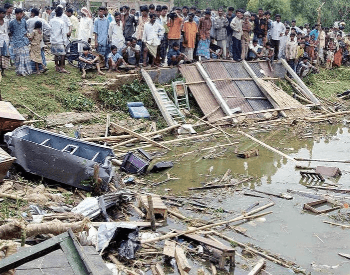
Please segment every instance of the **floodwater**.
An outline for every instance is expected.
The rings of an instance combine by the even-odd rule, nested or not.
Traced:
[[[305,269],[307,274],[350,274],[350,260],[340,257],[337,253],[345,253],[350,254],[350,230],[322,223],[328,221],[349,224],[345,221],[333,221],[329,215],[337,215],[350,212],[345,208],[321,215],[315,215],[303,210],[303,204],[316,200],[294,194],[292,201],[273,197],[259,198],[242,195],[245,189],[253,189],[273,193],[287,193],[287,189],[297,190],[316,193],[314,189],[305,188],[305,184],[317,185],[322,184],[332,184],[345,189],[350,189],[350,167],[347,163],[298,162],[302,165],[314,167],[319,166],[339,167],[343,174],[339,179],[326,179],[325,183],[315,182],[306,182],[301,179],[300,171],[294,167],[296,163],[251,142],[244,137],[238,137],[235,141],[239,141],[238,151],[259,148],[259,156],[247,159],[238,158],[235,154],[235,145],[231,146],[223,155],[213,159],[202,159],[209,151],[189,155],[176,162],[174,167],[168,171],[171,176],[180,179],[170,181],[161,185],[156,188],[159,193],[167,194],[204,196],[201,201],[212,207],[225,209],[234,213],[220,213],[210,210],[196,213],[184,207],[179,209],[185,216],[217,221],[232,219],[254,203],[259,202],[259,207],[266,204],[271,200],[275,202],[274,206],[263,211],[274,211],[269,215],[240,225],[251,238],[246,237],[226,228],[222,233],[238,241],[245,243],[251,243],[298,264],[301,268]],[[253,135],[259,139],[293,157],[316,159],[341,160],[350,160],[350,131],[345,124],[336,125],[316,126],[314,137],[309,134],[304,134],[307,138],[300,139],[300,135],[296,136],[289,130],[261,133]],[[236,191],[232,188],[228,189],[217,189],[194,191],[188,191],[188,187],[197,187],[215,179],[221,179],[227,170],[231,168],[233,176],[237,178],[242,175],[254,177],[251,181],[241,186],[242,191]],[[260,257],[248,261],[236,255],[236,260],[239,264],[231,274],[246,274]],[[189,142],[188,151],[222,144],[228,140],[210,140],[201,142]],[[272,274],[293,274],[293,271],[267,261],[266,271]],[[155,182],[163,181],[166,177],[166,173],[147,177]],[[181,147],[173,147],[173,155],[181,154]],[[215,153],[224,152],[224,148],[218,148]],[[171,155],[167,155],[163,160],[172,160]],[[216,228],[219,232],[225,228]]]

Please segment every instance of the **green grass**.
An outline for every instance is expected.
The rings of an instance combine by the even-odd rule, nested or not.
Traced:
[[[340,67],[342,68],[337,68],[330,70],[321,69],[319,74],[313,74],[303,79],[305,83],[311,90],[315,94],[327,99],[332,100],[336,98],[336,95],[350,89],[350,67]]]
[[[53,62],[49,62],[48,66],[49,70],[46,74],[35,75],[35,74],[25,77],[16,76],[14,69],[6,70],[6,76],[2,78],[1,89],[1,95],[3,100],[9,101],[17,108],[20,113],[32,116],[30,111],[23,107],[22,103],[43,117],[49,114],[75,110],[80,111],[93,111],[96,106],[93,101],[82,94],[82,82],[80,70],[69,65],[66,67],[72,74],[62,74],[55,71]],[[94,74],[88,74],[88,77],[94,78],[93,82],[102,82],[106,81],[106,77],[97,76]]]

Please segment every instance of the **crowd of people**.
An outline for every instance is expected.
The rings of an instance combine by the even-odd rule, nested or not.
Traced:
[[[315,64],[324,64],[326,68],[341,66],[342,61],[349,59],[350,35],[343,32],[345,22],[337,22],[330,28],[323,27],[319,24],[298,26],[296,20],[284,21],[278,13],[272,17],[270,12],[260,9],[255,13],[231,7],[227,9],[220,8],[216,11],[209,9],[202,11],[194,7],[175,7],[171,10],[166,6],[145,5],[140,7],[140,11],[124,6],[117,10],[99,7],[95,18],[86,7],[77,12],[59,5],[55,8],[48,7],[44,10],[32,8],[28,17],[21,8],[15,8],[10,4],[5,4],[4,8],[0,8],[0,65],[2,73],[13,63],[16,68],[17,75],[25,76],[34,73],[39,74],[46,71],[45,40],[50,42],[51,53],[55,58],[55,70],[60,73],[70,73],[65,67],[66,47],[71,40],[81,40],[87,43],[79,49],[79,67],[82,72],[82,77],[86,77],[86,70],[96,68],[99,74],[105,74],[100,69],[104,67],[111,71],[116,71],[125,66],[176,66],[183,62],[206,59],[227,59],[236,61],[261,59],[271,62],[283,58],[302,77],[316,69]],[[93,45],[97,54],[92,54],[92,47],[87,45]]]

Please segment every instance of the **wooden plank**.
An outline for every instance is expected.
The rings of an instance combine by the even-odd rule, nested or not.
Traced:
[[[178,244],[175,249],[175,257],[179,271],[181,275],[187,275],[188,273],[191,269],[191,265],[189,264],[184,252],[184,251]]]
[[[233,248],[207,238],[202,237],[196,234],[184,234],[180,236],[182,236],[203,244],[207,245],[211,247],[219,250],[225,252],[235,252],[235,249]]]
[[[155,266],[156,272],[157,270],[158,275],[165,275],[165,274],[162,268],[158,262]]]
[[[148,205],[149,216],[151,220],[151,227],[152,231],[156,231],[155,220],[155,216],[154,212],[153,203],[152,195],[148,194],[150,195],[147,195],[147,199]]]
[[[143,140],[151,143],[159,147],[161,147],[171,151],[171,149],[149,138],[139,134],[133,131],[115,123],[111,122],[111,125],[130,134]]]
[[[166,240],[164,246],[163,250],[163,254],[169,257],[175,258],[173,257],[175,257],[175,253],[176,243],[172,241]]]
[[[337,254],[348,259],[350,259],[350,254],[339,253]]]
[[[250,271],[248,275],[255,275],[259,274],[260,271],[265,267],[266,263],[267,262],[263,259],[260,259],[253,269]]]

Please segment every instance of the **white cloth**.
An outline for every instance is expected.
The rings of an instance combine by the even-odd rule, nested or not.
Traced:
[[[50,25],[51,29],[50,36],[50,43],[53,44],[65,44],[65,42],[67,38],[67,34],[66,30],[65,23],[61,18],[62,17],[54,17],[54,18],[50,20]]]
[[[125,45],[125,38],[123,34],[123,24],[120,20],[120,25],[118,25],[114,20],[109,26],[108,35],[110,43],[118,48],[118,50],[122,49]]]
[[[257,53],[260,51],[258,50],[264,48],[258,44],[255,46],[251,43],[250,42],[249,49],[255,51],[253,52]]]
[[[271,23],[271,39],[274,40],[280,40],[281,38],[280,34],[284,34],[286,29],[284,23],[275,21]]]
[[[150,45],[155,46],[159,46],[161,43],[161,39],[163,38],[164,34],[164,27],[159,24],[155,22],[153,25],[149,22],[145,24],[144,28],[143,37],[142,41],[147,43]]]
[[[8,46],[9,43],[9,38],[8,34],[9,32],[8,28],[9,24],[8,21],[4,21],[3,25],[0,25],[0,48],[1,46],[2,48],[5,41],[8,47],[9,45]]]
[[[79,27],[78,30],[78,39],[80,39],[86,42],[88,42],[88,39],[93,37],[93,22],[91,18],[87,17],[82,17],[80,21]]]
[[[31,18],[26,21],[27,23],[27,28],[28,34],[32,33],[34,29],[35,23],[35,22],[39,21],[42,22],[42,28],[43,34],[48,35],[50,34],[51,28],[50,26],[44,19],[37,16]],[[40,46],[41,46],[41,48],[45,46],[45,45],[42,39]]]

